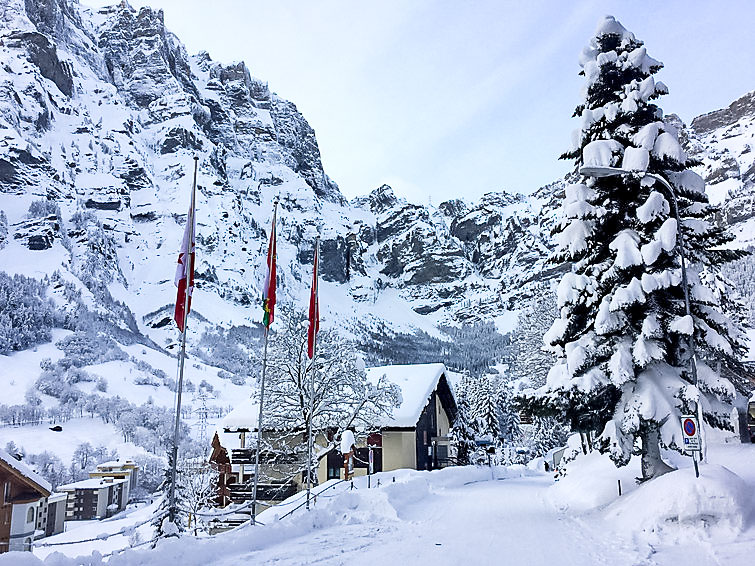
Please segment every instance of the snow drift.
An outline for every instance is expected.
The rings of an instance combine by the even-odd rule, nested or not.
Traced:
[[[693,468],[685,468],[662,476],[649,482],[625,497],[618,499],[606,509],[605,517],[619,527],[656,535],[663,533],[667,543],[669,536],[680,538],[714,537],[718,540],[735,538],[746,524],[751,499],[748,487],[740,477],[721,465],[705,464],[700,466],[700,477],[696,479]]]

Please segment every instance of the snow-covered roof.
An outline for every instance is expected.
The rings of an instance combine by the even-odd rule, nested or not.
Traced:
[[[428,402],[432,392],[436,389],[441,376],[448,371],[442,363],[426,364],[395,365],[370,368],[366,369],[368,380],[372,383],[376,383],[384,374],[387,380],[398,385],[401,391],[402,400],[401,405],[393,409],[392,417],[379,424],[391,427],[414,427]]]
[[[259,405],[256,399],[252,398],[247,398],[239,404],[221,420],[219,429],[230,431],[236,431],[240,429],[252,430],[256,430],[258,424],[259,414]]]
[[[29,479],[43,490],[48,492],[42,495],[48,496],[52,491],[52,485],[45,479],[26,464],[17,460],[11,455],[3,450],[0,450],[0,461],[1,461],[21,474]]]
[[[101,463],[96,466],[98,470],[102,468],[122,468],[127,465],[132,466],[136,465],[134,461],[129,459],[121,461],[122,460],[115,460]]]
[[[127,482],[128,480],[124,478],[119,479],[103,478],[96,477],[60,486],[58,489],[65,491],[80,489],[98,489],[112,485],[116,485]]]

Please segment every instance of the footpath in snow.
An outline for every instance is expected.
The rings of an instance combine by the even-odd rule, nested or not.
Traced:
[[[143,547],[101,558],[118,544],[128,547],[128,537],[120,536],[81,545],[41,548],[31,553],[13,553],[0,556],[0,566],[70,566],[106,564],[121,566],[177,564],[185,566],[256,564],[296,565],[313,564],[427,564],[594,565],[732,565],[749,563],[755,542],[750,493],[755,490],[755,445],[712,445],[709,456],[711,463],[701,465],[701,479],[695,478],[687,457],[675,463],[683,468],[638,488],[632,479],[640,473],[634,464],[618,470],[597,455],[590,455],[565,478],[555,483],[551,475],[518,466],[492,468],[453,468],[432,472],[401,471],[376,474],[369,490],[365,478],[357,478],[353,491],[343,482],[319,496],[312,511],[299,510],[280,521],[277,517],[297,506],[302,494],[259,515],[265,526],[247,526],[213,537],[195,539],[189,536],[161,541],[155,549]],[[76,540],[76,534],[107,532],[107,522],[71,530],[60,537]],[[145,518],[146,508],[133,513],[133,524]],[[619,499],[616,488],[621,478],[625,494]],[[126,519],[110,529],[121,529]]]

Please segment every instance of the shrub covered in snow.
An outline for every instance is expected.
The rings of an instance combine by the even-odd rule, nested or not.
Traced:
[[[56,347],[65,353],[65,357],[59,363],[63,368],[78,367],[115,360],[125,360],[129,358],[109,336],[93,332],[76,332],[56,342]]]
[[[42,199],[33,201],[32,202],[29,207],[27,215],[30,218],[45,218],[51,216],[56,216],[60,222],[61,212],[59,205],[55,201]]]

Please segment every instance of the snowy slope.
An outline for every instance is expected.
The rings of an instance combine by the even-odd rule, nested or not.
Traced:
[[[204,53],[189,57],[177,38],[164,28],[161,13],[146,8],[136,12],[126,5],[94,11],[60,0],[49,0],[37,9],[16,0],[3,0],[14,17],[0,54],[9,95],[2,100],[0,157],[5,165],[0,178],[0,209],[7,215],[8,239],[0,254],[5,271],[38,277],[58,271],[64,279],[75,282],[86,298],[94,283],[104,283],[114,299],[124,302],[134,315],[139,330],[161,345],[170,345],[176,335],[167,319],[173,298],[172,269],[188,202],[194,155],[199,157],[198,237],[196,314],[212,325],[238,326],[258,321],[263,259],[274,197],[280,197],[279,283],[282,300],[300,304],[306,296],[315,233],[322,236],[323,308],[327,325],[348,321],[388,320],[393,327],[432,329],[439,321],[474,319],[502,312],[498,296],[504,285],[522,279],[518,256],[530,254],[526,267],[541,262],[547,249],[531,224],[539,212],[539,200],[503,194],[486,196],[479,204],[443,203],[438,208],[414,205],[395,198],[387,186],[349,205],[322,169],[314,133],[292,103],[279,98],[242,63],[221,65]],[[26,210],[38,198],[60,205],[60,221],[30,217]],[[205,327],[193,324],[193,341]],[[475,237],[488,230],[483,243],[475,244]],[[517,243],[519,233],[531,241]]]

